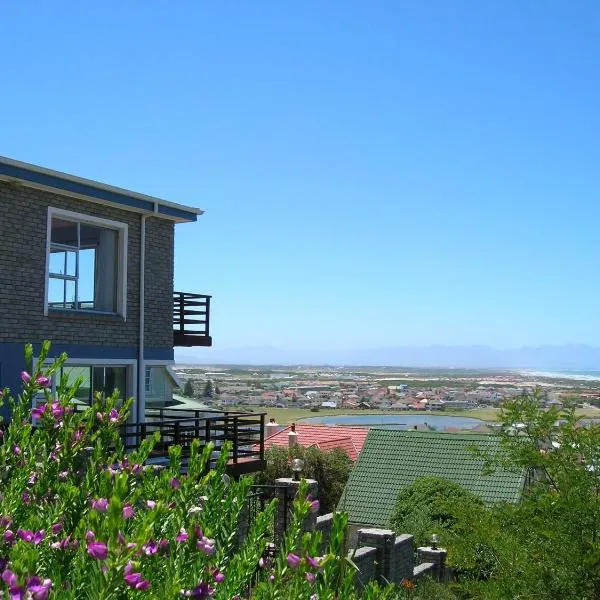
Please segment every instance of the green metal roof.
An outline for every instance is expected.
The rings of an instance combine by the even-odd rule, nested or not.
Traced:
[[[520,498],[525,479],[524,473],[517,473],[498,468],[491,474],[486,471],[484,459],[474,455],[473,447],[493,455],[501,452],[500,439],[494,436],[475,434],[463,434],[371,429],[359,458],[352,471],[338,506],[339,510],[349,513],[349,522],[383,527],[387,528],[399,491],[423,476],[435,476],[454,481],[479,496],[486,504],[500,501],[517,502]]]

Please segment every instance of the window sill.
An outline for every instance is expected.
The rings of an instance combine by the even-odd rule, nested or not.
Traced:
[[[84,310],[63,309],[49,308],[47,317],[58,318],[65,317],[69,319],[86,320],[86,319],[95,320],[99,320],[117,322],[123,322],[126,320],[124,316],[119,314],[107,312]]]

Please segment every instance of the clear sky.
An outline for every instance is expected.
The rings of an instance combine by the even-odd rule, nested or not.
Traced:
[[[400,1],[204,2],[107,1],[99,2],[4,2],[1,9],[0,154],[203,208],[207,213],[196,223],[176,227],[176,288],[213,295],[214,349],[267,345],[312,348],[444,344],[487,344],[498,347],[572,343],[600,344],[600,200],[600,4],[595,0]]]

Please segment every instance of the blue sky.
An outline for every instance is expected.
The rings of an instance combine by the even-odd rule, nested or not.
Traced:
[[[597,2],[507,1],[345,2],[99,2],[7,3],[3,6],[0,154],[204,208],[200,223],[176,228],[176,288],[212,294],[215,349],[266,345],[320,349],[433,344],[487,344],[498,347],[546,344],[599,343],[600,252],[598,248],[600,136],[600,6]]]

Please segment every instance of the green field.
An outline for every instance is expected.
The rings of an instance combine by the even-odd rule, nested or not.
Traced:
[[[390,414],[399,415],[413,414],[416,415],[423,415],[425,418],[430,415],[449,416],[462,416],[476,418],[487,421],[493,421],[498,419],[499,410],[494,408],[477,409],[460,411],[437,411],[433,412],[411,411],[375,410],[356,410],[324,409],[314,412],[308,409],[294,408],[269,408],[264,409],[267,413],[267,419],[274,418],[278,424],[286,425],[293,422],[297,422],[304,418],[327,416],[342,416],[351,415],[360,416]]]

